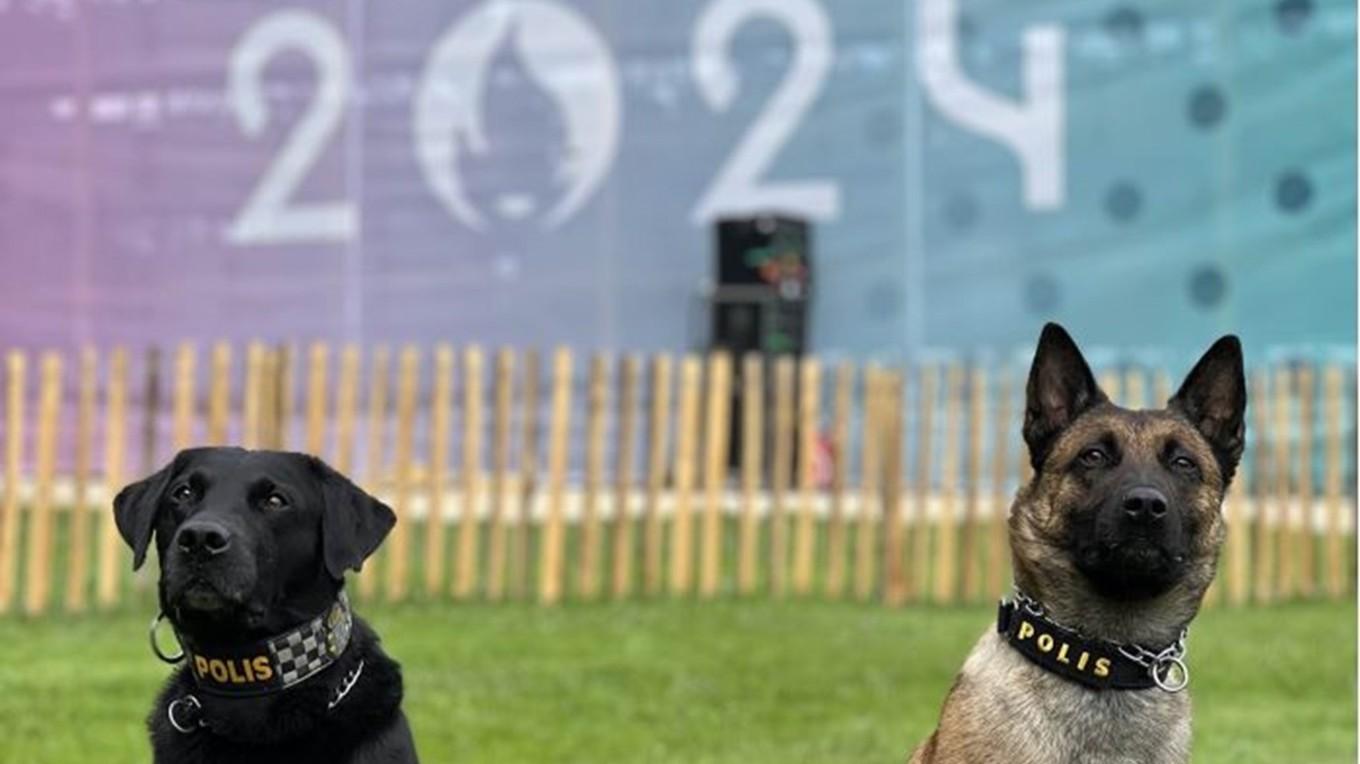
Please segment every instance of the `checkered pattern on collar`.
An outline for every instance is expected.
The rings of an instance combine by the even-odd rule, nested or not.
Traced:
[[[306,624],[268,641],[268,646],[283,688],[288,688],[319,672],[333,663],[347,647],[352,629],[353,619],[346,595],[342,590],[332,607]]]

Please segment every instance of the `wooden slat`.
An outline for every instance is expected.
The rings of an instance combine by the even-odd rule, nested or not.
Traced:
[[[91,466],[91,450],[94,431],[95,401],[97,378],[97,354],[92,347],[81,348],[79,356],[76,417],[74,433],[72,473],[74,492],[71,508],[68,573],[63,606],[67,612],[80,612],[86,609],[91,550],[90,529],[89,483]]]
[[[577,562],[577,591],[581,597],[588,600],[597,598],[600,591],[600,568],[602,564],[602,542],[600,506],[604,489],[604,475],[606,411],[608,402],[608,381],[609,361],[602,354],[592,356],[588,375],[585,441],[585,475],[581,527],[581,542]]]
[[[1270,406],[1267,396],[1267,379],[1265,371],[1257,371],[1252,376],[1252,389],[1250,398],[1253,402],[1255,439],[1253,445],[1255,461],[1255,488],[1254,495],[1256,514],[1255,520],[1256,528],[1253,565],[1255,576],[1255,601],[1268,602],[1274,599],[1273,563],[1275,547],[1271,519],[1272,511],[1271,492],[1273,469],[1268,447],[1270,432]]]
[[[263,403],[262,398],[264,387],[263,379],[265,372],[265,348],[260,342],[251,342],[247,347],[245,377],[242,398],[242,445],[246,448],[252,449],[261,447],[263,440]]]
[[[1008,531],[1007,525],[1011,496],[1008,490],[1012,413],[1013,377],[1009,372],[999,375],[994,395],[991,486],[993,492],[991,517],[989,524],[987,559],[987,580],[986,593],[993,598],[998,598],[1004,593],[1009,578]]]
[[[224,341],[214,344],[210,364],[209,403],[207,434],[207,443],[215,445],[226,445],[230,442],[229,431],[232,349],[230,344]]]
[[[908,561],[904,559],[908,546],[902,502],[903,490],[902,483],[905,416],[904,377],[896,371],[885,374],[883,398],[885,407],[881,446],[883,478],[882,483],[882,502],[885,532],[883,601],[889,606],[900,606],[911,596],[915,587],[913,573],[907,569]]]
[[[442,594],[445,586],[446,526],[445,494],[449,486],[448,470],[452,419],[452,401],[455,366],[455,356],[453,348],[444,342],[436,346],[434,353],[434,378],[430,399],[429,483],[428,487],[429,507],[425,528],[424,573],[424,592],[428,597],[435,598]]]
[[[836,369],[832,424],[831,433],[832,465],[830,511],[827,540],[827,565],[824,590],[827,596],[833,599],[841,599],[845,594],[847,553],[846,548],[846,495],[848,484],[850,453],[849,443],[851,410],[855,379],[854,365],[843,361]]]
[[[1143,409],[1147,404],[1145,390],[1145,370],[1140,367],[1130,367],[1125,372],[1123,383],[1124,406],[1131,409]]]
[[[946,425],[941,466],[941,516],[935,524],[938,542],[933,591],[933,599],[938,602],[951,603],[956,599],[958,591],[958,570],[957,547],[959,518],[958,513],[959,448],[961,425],[963,370],[957,363],[949,365],[946,375]]]
[[[479,512],[482,500],[484,408],[484,353],[478,345],[470,345],[464,352],[464,384],[462,470],[461,501],[454,595],[458,600],[471,597],[476,592],[479,557],[480,526]]]
[[[732,373],[732,358],[727,352],[715,351],[708,358],[708,384],[705,414],[704,510],[701,533],[699,594],[707,599],[717,594],[722,575],[723,547],[723,503],[727,477]]]
[[[1158,408],[1166,406],[1172,394],[1170,379],[1166,370],[1160,368],[1156,370],[1154,377],[1154,396],[1153,407]]]
[[[537,489],[540,430],[540,354],[535,348],[524,353],[523,374],[523,410],[519,468],[520,476],[518,518],[511,540],[508,589],[511,597],[518,599],[526,598],[531,566],[530,539],[533,524],[531,516]]]
[[[1297,564],[1296,580],[1298,593],[1306,597],[1312,597],[1317,589],[1316,525],[1314,512],[1313,443],[1316,434],[1315,423],[1315,380],[1313,367],[1306,362],[1299,368],[1296,376],[1299,400],[1299,431],[1297,490],[1297,497],[1300,507],[1300,524],[1295,537],[1297,545],[1294,556]]]
[[[122,486],[126,441],[128,362],[128,351],[122,347],[117,347],[110,353],[105,408],[105,429],[104,484],[109,506]],[[123,560],[128,560],[110,509],[100,513],[101,523],[96,597],[100,607],[107,609],[116,604],[121,596],[121,573]]]
[[[938,369],[931,365],[921,366],[919,373],[917,436],[913,483],[914,497],[912,512],[912,523],[914,527],[911,550],[910,571],[907,577],[907,596],[916,597],[925,592],[930,580],[931,567],[930,530],[928,506],[932,493],[932,466],[935,448],[934,420],[938,402],[938,390],[939,378]]]
[[[651,410],[649,415],[647,492],[644,513],[644,591],[652,597],[661,592],[662,582],[664,529],[660,509],[661,495],[665,485],[668,466],[669,422],[670,418],[673,363],[669,356],[662,354],[653,359],[652,372]]]
[[[758,501],[763,469],[764,433],[764,362],[762,354],[752,351],[746,354],[742,361],[742,381],[741,494],[738,564],[738,592],[743,595],[754,594],[757,584],[760,545]]]
[[[495,602],[504,597],[508,553],[511,498],[511,432],[514,398],[515,355],[513,349],[503,348],[498,351],[495,365],[492,448],[491,513],[487,584],[487,597]]]
[[[146,475],[153,474],[159,467],[158,441],[159,437],[158,425],[162,402],[161,397],[161,349],[153,345],[146,349],[143,365],[144,380],[143,393],[143,413],[141,437],[141,474]],[[139,590],[148,583],[148,579],[144,573],[136,579]]]
[[[51,587],[53,541],[52,528],[52,496],[62,391],[62,357],[54,352],[44,353],[41,362],[38,417],[36,435],[35,484],[27,540],[28,551],[25,587],[25,613],[31,616],[43,612],[48,606]]]
[[[696,469],[696,453],[699,425],[698,421],[702,371],[700,359],[690,353],[682,358],[680,373],[679,404],[677,415],[677,433],[674,460],[674,502],[671,530],[669,590],[671,594],[687,594],[692,590],[693,544],[693,530],[692,503]]]
[[[631,493],[633,487],[634,453],[636,445],[637,413],[642,365],[642,359],[634,354],[624,357],[619,374],[620,395],[617,410],[617,425],[615,433],[614,517],[612,547],[612,595],[616,600],[626,597],[631,593],[633,572],[634,547]]]
[[[770,588],[776,596],[784,596],[788,585],[788,558],[787,503],[791,477],[794,430],[794,411],[795,361],[787,355],[776,359],[774,366],[774,423],[771,476],[770,545]]]
[[[817,455],[820,450],[819,410],[821,386],[821,364],[815,357],[807,356],[802,359],[800,366],[798,421],[798,510],[793,563],[793,589],[796,594],[805,595],[811,592],[813,571],[816,555],[816,536],[817,532],[814,505],[818,497],[816,478]]]
[[[355,438],[361,359],[361,354],[358,346],[348,345],[341,350],[335,402],[335,421],[334,466],[340,471],[347,474],[354,464]]]
[[[1293,494],[1292,434],[1291,430],[1293,374],[1288,367],[1276,368],[1273,390],[1273,446],[1275,499],[1277,503],[1276,516],[1276,577],[1275,592],[1278,597],[1289,598],[1296,594],[1296,585],[1294,557],[1296,529],[1294,508],[1292,504]]]
[[[1108,369],[1101,372],[1098,378],[1098,383],[1101,390],[1105,392],[1110,401],[1123,406],[1123,399],[1121,387],[1121,379],[1118,371],[1113,369]]]
[[[1346,588],[1344,569],[1342,514],[1342,403],[1343,371],[1338,365],[1329,365],[1324,372],[1324,390],[1323,395],[1324,449],[1325,557],[1327,593],[1335,599],[1344,595]]]
[[[184,342],[177,349],[175,363],[175,382],[173,408],[172,443],[176,453],[197,443],[197,435],[195,431],[196,407],[196,348],[192,343]]]
[[[323,342],[315,342],[310,346],[308,356],[308,388],[306,406],[305,441],[305,452],[320,456],[324,449],[326,430],[329,358],[330,352],[329,346]]]
[[[295,403],[296,352],[291,344],[282,344],[274,351],[275,364],[274,373],[275,383],[274,398],[275,412],[273,430],[274,443],[273,447],[282,450],[292,449],[293,437],[292,430],[294,421]]]
[[[565,348],[559,348],[554,352],[548,451],[548,499],[540,555],[539,601],[543,604],[555,604],[562,598],[565,533],[564,510],[572,386],[572,354]]]
[[[861,446],[859,500],[855,554],[855,597],[861,601],[867,601],[873,596],[878,546],[876,538],[880,511],[878,489],[881,466],[879,457],[883,411],[883,370],[876,364],[871,363],[866,368],[863,380],[863,409],[861,421]]]
[[[981,502],[983,446],[983,425],[986,413],[987,376],[985,370],[973,365],[966,376],[969,387],[966,445],[967,458],[964,497],[964,512],[960,556],[962,571],[962,596],[969,601],[979,601],[983,598],[980,550],[982,546],[980,538],[982,518]]]
[[[279,348],[266,346],[263,351],[261,367],[259,403],[260,439],[260,447],[268,449],[279,449],[281,423],[279,413],[280,388],[279,383],[280,367]]]
[[[395,480],[392,508],[398,519],[386,542],[388,548],[387,597],[389,601],[398,602],[405,600],[409,590],[410,528],[413,522],[412,501],[412,462],[414,443],[414,428],[420,366],[420,352],[415,346],[405,346],[400,354],[397,399],[397,415],[393,470]]]
[[[5,476],[3,486],[3,515],[0,521],[0,613],[8,612],[12,607],[17,576],[21,510],[18,487],[23,479],[23,458],[27,365],[27,358],[21,351],[11,351],[7,357],[7,401],[5,423]]]
[[[372,355],[367,405],[365,485],[368,491],[375,496],[382,496],[387,488],[385,455],[388,414],[388,394],[391,360],[391,354],[387,345],[377,346]],[[387,552],[373,555],[364,565],[358,577],[360,597],[371,598],[376,590],[376,584]]]
[[[1242,468],[1230,485],[1223,512],[1228,531],[1225,553],[1224,570],[1225,583],[1223,587],[1228,602],[1236,607],[1246,603],[1249,591],[1250,535],[1248,521],[1248,500],[1246,488],[1249,477]]]

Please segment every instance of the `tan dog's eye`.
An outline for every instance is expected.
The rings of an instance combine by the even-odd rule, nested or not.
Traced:
[[[1082,451],[1078,458],[1081,464],[1086,467],[1092,468],[1105,466],[1108,462],[1108,455],[1100,448],[1093,447]]]
[[[288,505],[287,499],[279,493],[273,492],[265,497],[262,504],[265,509],[274,510],[285,509]]]
[[[1186,471],[1193,471],[1198,469],[1198,465],[1191,459],[1185,456],[1177,456],[1172,461],[1172,466],[1178,469]]]

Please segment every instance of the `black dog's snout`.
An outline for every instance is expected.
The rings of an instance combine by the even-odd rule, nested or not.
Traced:
[[[1159,522],[1166,515],[1168,504],[1166,496],[1154,487],[1140,486],[1129,490],[1123,498],[1122,507],[1127,518],[1132,522],[1145,524]]]
[[[209,521],[189,521],[182,525],[176,535],[176,544],[186,554],[201,559],[206,559],[223,553],[230,547],[232,539],[231,532],[217,523]]]

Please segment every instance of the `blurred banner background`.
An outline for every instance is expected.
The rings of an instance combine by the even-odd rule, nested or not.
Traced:
[[[1028,346],[1044,319],[1065,321],[1083,343],[1149,363],[1185,364],[1217,333],[1239,331],[1258,362],[1269,353],[1353,359],[1355,339],[1355,4],[1342,0],[1115,0],[1108,2],[733,0],[402,2],[400,12],[369,2],[170,2],[163,0],[0,0],[0,343],[36,347],[222,339],[477,342],[640,350],[698,348],[706,339],[704,284],[712,278],[713,220],[767,209],[806,218],[813,224],[815,274],[809,351],[828,356],[901,356]]]

